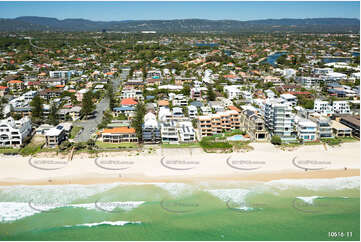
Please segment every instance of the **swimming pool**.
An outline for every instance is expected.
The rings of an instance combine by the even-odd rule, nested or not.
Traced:
[[[246,138],[242,135],[235,135],[231,137],[228,137],[227,140],[230,141],[246,141],[250,139],[248,138]]]

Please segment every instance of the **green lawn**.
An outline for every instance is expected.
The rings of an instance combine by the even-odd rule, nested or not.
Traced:
[[[70,135],[70,139],[74,139],[76,135],[77,135],[82,128],[83,127],[75,126],[74,126],[71,131]]]
[[[20,149],[16,148],[1,148],[0,151],[0,153],[19,153]]]
[[[138,147],[137,143],[130,143],[126,142],[122,143],[107,143],[99,141],[96,141],[95,145],[102,149],[113,148],[134,148]]]

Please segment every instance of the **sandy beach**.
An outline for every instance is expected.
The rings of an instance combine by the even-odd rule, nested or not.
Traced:
[[[74,156],[73,160],[68,162],[65,157],[42,154],[35,157],[5,156],[0,156],[0,185],[43,185],[66,184],[97,184],[119,182],[181,182],[229,180],[265,181],[281,179],[316,178],[330,178],[356,176],[360,176],[360,142],[352,142],[336,147],[317,145],[302,146],[289,151],[278,148],[268,143],[252,143],[253,150],[248,152],[228,153],[206,153],[199,148],[175,149],[146,149],[142,152],[113,152],[101,153],[97,155],[79,154]]]

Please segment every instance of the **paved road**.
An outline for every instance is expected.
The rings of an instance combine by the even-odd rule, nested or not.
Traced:
[[[86,120],[78,121],[77,126],[83,127],[83,128],[74,139],[75,142],[86,142],[90,139],[92,134],[96,132],[97,128],[97,125],[101,123],[103,116],[103,112],[109,108],[109,99],[106,95],[98,104],[96,104],[95,114],[95,118],[93,118]],[[112,80],[113,87],[115,92],[118,88],[121,82],[121,81],[125,80],[128,74],[127,72],[121,74],[119,78],[115,79]]]

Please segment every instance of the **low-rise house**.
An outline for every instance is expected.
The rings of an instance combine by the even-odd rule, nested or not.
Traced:
[[[224,92],[225,92],[227,97],[230,99],[238,99],[241,95],[241,91],[238,86],[224,86]]]
[[[333,112],[332,107],[333,106],[329,105],[328,101],[324,101],[317,99],[314,102],[314,111],[323,115],[331,115]]]
[[[133,80],[129,80],[125,83],[124,84],[124,88],[127,89],[141,89],[141,91],[144,87],[144,85],[145,85],[143,80],[139,79],[135,79]]]
[[[122,99],[121,102],[121,106],[128,106],[130,107],[135,106],[139,103],[137,101],[132,98],[124,98],[126,99]]]
[[[186,106],[188,105],[188,101],[185,97],[185,96],[181,94],[175,95],[170,95],[173,93],[170,93],[169,96],[170,96],[170,100],[172,100],[173,107],[174,106]]]
[[[143,98],[143,94],[141,90],[135,89],[123,89],[121,94],[121,98],[124,99],[133,98],[131,99],[142,100],[145,98]]]
[[[8,80],[7,87],[11,90],[16,90],[14,91],[23,90],[25,88],[24,83],[23,81],[17,80],[10,80],[9,82]]]
[[[32,127],[31,121],[29,117],[23,117],[23,118],[19,120],[15,120],[11,117],[9,117],[9,118],[1,120],[0,121],[0,146],[5,147],[21,147],[28,138],[30,138]]]
[[[212,114],[212,110],[211,107],[207,106],[204,106],[200,107],[202,115],[208,115]]]
[[[75,121],[79,119],[81,115],[81,107],[79,106],[73,106],[69,111],[69,115],[73,121]]]
[[[119,106],[121,107],[117,107],[113,108],[113,116],[116,117],[120,116],[121,115],[126,115],[127,117],[131,116],[134,112],[135,111],[135,107],[133,106]]]
[[[195,88],[191,88],[190,93],[191,99],[196,100],[201,100],[202,98],[202,89],[199,87],[193,87]]]
[[[193,83],[191,82],[196,81],[196,78],[194,77],[186,77],[176,76],[175,79],[175,85],[181,86],[185,83]]]
[[[44,90],[39,92],[40,97],[41,97],[47,100],[52,99],[50,98],[60,97],[62,92],[64,91],[57,89],[46,89]]]
[[[115,127],[117,128],[105,129],[101,132],[101,138],[103,142],[115,143],[130,142],[138,142],[138,139],[134,128],[124,127]]]
[[[341,123],[352,129],[352,136],[360,138],[360,116],[346,115],[348,116],[342,116],[340,119],[340,123]]]
[[[169,107],[169,101],[167,100],[159,100],[158,102],[158,106],[159,108],[164,107]]]
[[[59,109],[56,113],[57,118],[60,120],[66,120],[70,117],[69,116],[70,109],[62,108],[63,109]]]
[[[84,94],[88,92],[90,90],[86,89],[82,89],[78,91],[77,91],[75,95],[77,100],[77,101],[82,102],[82,101]]]
[[[350,114],[350,107],[347,101],[334,101],[332,104],[333,113],[338,114]]]
[[[352,129],[334,120],[331,120],[331,126],[335,137],[351,137],[352,133]]]
[[[44,79],[40,80],[42,86],[43,85],[47,87],[52,86],[54,87],[58,85],[64,85],[66,84],[66,80],[62,78],[46,78],[48,79]]]
[[[59,125],[55,126],[57,127],[52,128],[45,132],[46,144],[47,147],[55,147],[61,144],[61,142],[65,140],[66,138],[66,132],[63,126]]]
[[[192,105],[188,106],[188,114],[189,118],[193,119],[197,117],[198,113],[197,107],[196,107]]]
[[[297,97],[291,94],[287,93],[283,94],[281,94],[280,97],[282,99],[286,102],[292,103],[291,104],[292,106],[296,106],[297,104]]]
[[[219,101],[210,101],[208,102],[210,107],[214,110],[216,111],[214,112],[222,112],[224,111],[224,107],[222,103]]]
[[[46,132],[52,128],[54,128],[54,126],[52,125],[47,124],[43,124],[41,125],[37,128],[36,129],[35,133],[38,135],[45,135]]]
[[[172,115],[175,116],[183,117],[184,115],[182,108],[178,107],[174,107],[172,110]]]
[[[0,86],[0,97],[2,97],[9,93],[9,88],[5,86]]]

